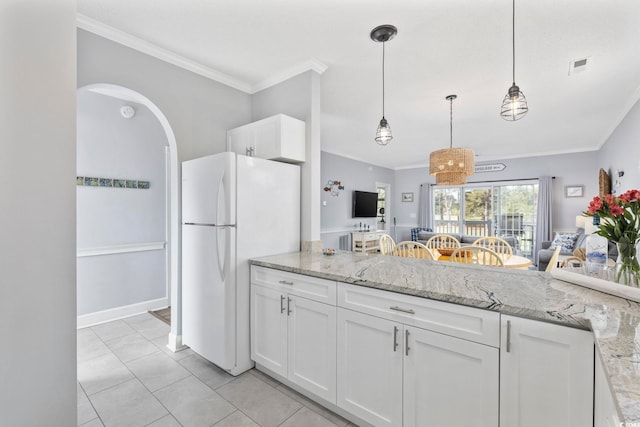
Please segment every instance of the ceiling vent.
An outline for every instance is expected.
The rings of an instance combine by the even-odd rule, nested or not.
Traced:
[[[569,75],[585,72],[591,65],[592,61],[592,57],[579,58],[581,59],[571,60],[569,68]]]

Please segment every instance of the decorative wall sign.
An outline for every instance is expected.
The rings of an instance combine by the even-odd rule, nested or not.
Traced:
[[[326,186],[322,189],[326,192],[330,192],[332,196],[339,196],[339,192],[340,190],[344,190],[344,186],[341,183],[341,181],[333,180],[328,180]]]
[[[506,167],[507,166],[501,163],[493,163],[491,164],[476,164],[475,167],[475,173],[492,172],[503,171]]]
[[[118,179],[108,178],[88,177],[76,176],[76,186],[102,187],[117,188],[142,189],[150,189],[150,181],[134,180]]]

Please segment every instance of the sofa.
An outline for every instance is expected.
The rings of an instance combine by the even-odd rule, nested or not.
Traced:
[[[419,228],[411,228],[411,234],[412,240],[424,244],[426,243],[428,239],[438,234],[446,234],[450,235],[454,237],[463,245],[470,245],[478,239],[486,236],[476,236],[464,235],[452,233],[442,233],[434,232],[429,229]],[[498,236],[504,240],[515,249],[517,246],[517,241],[515,237],[511,236]]]
[[[545,271],[554,252],[558,243],[563,247],[559,253],[559,254],[565,256],[572,256],[574,252],[577,248],[586,248],[586,235],[583,228],[578,228],[575,232],[555,233],[554,240],[541,242],[540,247],[541,248],[538,252],[538,261],[537,265],[539,271]],[[615,261],[618,255],[616,243],[609,241],[608,244],[608,257]]]

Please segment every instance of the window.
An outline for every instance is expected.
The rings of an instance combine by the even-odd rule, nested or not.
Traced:
[[[435,231],[441,233],[459,234],[475,236],[513,236],[517,242],[517,247],[513,249],[520,255],[532,259],[536,224],[538,184],[537,180],[530,181],[519,181],[490,184],[470,184],[459,187],[435,187],[433,193],[433,214]]]

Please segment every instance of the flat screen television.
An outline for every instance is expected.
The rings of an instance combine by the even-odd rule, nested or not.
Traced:
[[[373,192],[357,191],[353,191],[353,209],[352,213],[354,218],[371,218],[377,216],[377,209],[378,193]]]

